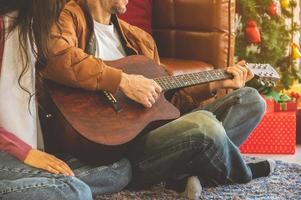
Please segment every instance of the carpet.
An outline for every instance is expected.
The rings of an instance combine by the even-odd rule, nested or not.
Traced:
[[[206,200],[278,200],[301,200],[301,165],[282,162],[283,161],[276,161],[276,167],[274,172],[271,176],[264,178],[253,179],[250,183],[246,184],[238,184],[222,186],[211,188],[203,188],[202,196],[201,199]],[[97,198],[97,200],[167,200],[184,200],[178,194],[174,192],[169,190],[165,190],[162,185],[158,185],[148,190],[142,191],[128,191],[126,190],[116,194],[102,196]],[[252,160],[255,158],[245,157],[246,161]]]

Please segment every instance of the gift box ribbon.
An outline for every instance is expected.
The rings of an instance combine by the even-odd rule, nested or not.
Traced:
[[[282,111],[286,111],[287,109],[287,103],[280,103],[280,110]]]

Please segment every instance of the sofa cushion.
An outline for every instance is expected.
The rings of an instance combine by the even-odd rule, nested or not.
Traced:
[[[161,58],[161,62],[164,67],[168,73],[169,74],[174,76],[183,74],[199,72],[201,71],[213,69],[213,66],[210,64],[203,62],[195,60],[173,59],[175,58]]]
[[[4,36],[5,38],[4,33],[4,24],[3,17],[0,16],[0,71],[1,73],[2,62],[4,47]]]
[[[123,15],[120,16],[120,18],[133,25],[137,26],[142,29],[148,32],[149,33],[151,33],[152,29],[151,27],[152,21],[152,0],[130,0],[128,5],[127,8],[127,12]]]

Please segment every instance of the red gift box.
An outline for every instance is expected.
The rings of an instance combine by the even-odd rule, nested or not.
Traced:
[[[287,102],[283,103],[275,103],[274,108],[275,112],[292,111],[296,111],[297,109],[297,102]]]
[[[251,135],[243,145],[241,145],[240,149],[242,153],[252,153],[275,154],[294,154],[296,145],[296,112],[275,112],[273,113],[266,113],[261,122]]]
[[[297,113],[296,117],[297,115],[297,144],[301,144],[301,110],[298,110]]]

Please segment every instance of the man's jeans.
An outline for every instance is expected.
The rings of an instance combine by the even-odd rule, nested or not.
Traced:
[[[204,185],[213,185],[231,183],[245,183],[252,180],[252,174],[250,169],[243,160],[238,148],[248,137],[263,117],[265,109],[265,102],[254,88],[242,88],[231,93],[217,100],[204,109],[197,109],[190,113],[185,115],[180,118],[150,132],[137,140],[131,147],[131,158],[134,176],[133,183],[135,187],[144,187],[158,183],[163,180],[178,179],[193,175],[198,176]]]
[[[95,196],[107,193],[117,192],[125,187],[129,182],[131,178],[131,167],[129,161],[125,159],[119,161],[110,166],[106,166],[98,167],[85,165],[76,159],[69,157],[65,157],[65,161],[73,170],[75,174],[75,177],[68,177],[70,176],[52,174],[45,171],[36,169],[28,166],[3,151],[0,154],[0,200],[11,200],[15,199],[30,200],[34,199],[37,200],[92,200],[92,195]]]

